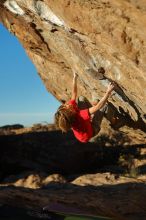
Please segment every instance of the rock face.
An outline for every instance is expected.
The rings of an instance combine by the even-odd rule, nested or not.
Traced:
[[[19,40],[25,49],[28,55],[35,65],[41,78],[47,89],[50,92],[60,101],[68,100],[71,94],[72,80],[72,69],[77,69],[79,77],[78,84],[80,94],[85,95],[90,100],[92,95],[96,96],[100,99],[103,95],[109,82],[114,80],[118,85],[110,100],[117,110],[123,121],[123,125],[136,129],[136,131],[140,130],[145,133],[146,129],[146,35],[146,5],[145,1],[138,2],[134,0],[97,0],[99,1],[92,0],[88,1],[76,0],[75,1],[65,0],[2,0],[0,3],[0,20],[10,32],[14,34]]]

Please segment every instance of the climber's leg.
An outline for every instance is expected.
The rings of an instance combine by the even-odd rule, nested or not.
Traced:
[[[98,133],[100,132],[102,120],[103,120],[104,112],[103,112],[99,110],[100,111],[98,111],[93,115],[92,120],[93,135],[93,137],[88,141],[94,143],[95,143],[98,137]]]
[[[102,121],[107,107],[108,106],[104,106],[104,107],[96,112],[93,116],[92,120],[93,134],[94,136],[98,134],[100,130]]]
[[[91,116],[92,120],[93,136],[89,141],[90,142],[94,143],[96,142],[98,137],[98,133],[100,132],[101,126],[102,121],[105,114],[105,112],[107,108],[107,103],[106,105],[92,115]],[[95,100],[91,103],[94,105],[95,105],[99,102],[98,98],[97,100]]]

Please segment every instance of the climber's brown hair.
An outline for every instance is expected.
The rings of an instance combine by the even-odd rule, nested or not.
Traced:
[[[58,127],[64,132],[66,132],[72,127],[72,123],[74,122],[76,112],[75,114],[75,112],[72,105],[64,104],[60,106],[55,114],[55,123],[57,126]]]

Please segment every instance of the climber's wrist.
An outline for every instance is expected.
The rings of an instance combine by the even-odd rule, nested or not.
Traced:
[[[106,94],[108,97],[111,96],[112,91],[106,91]]]

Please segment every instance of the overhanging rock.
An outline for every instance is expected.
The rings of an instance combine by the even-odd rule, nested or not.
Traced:
[[[110,100],[123,120],[122,126],[126,125],[130,128],[136,129],[135,132],[141,129],[143,137],[146,130],[146,28],[146,4],[143,0],[138,8],[136,1],[116,0],[109,1],[105,0],[95,1],[93,0],[89,1],[75,0],[77,1],[61,0],[24,0],[4,0],[0,2],[0,20],[10,32],[14,34],[19,40],[36,67],[40,76],[48,91],[52,93],[59,101],[68,100],[71,94],[72,80],[72,69],[78,70],[79,79],[78,81],[79,93],[91,99],[92,95],[96,96],[100,99],[103,95],[110,81],[115,81],[118,85]]]

